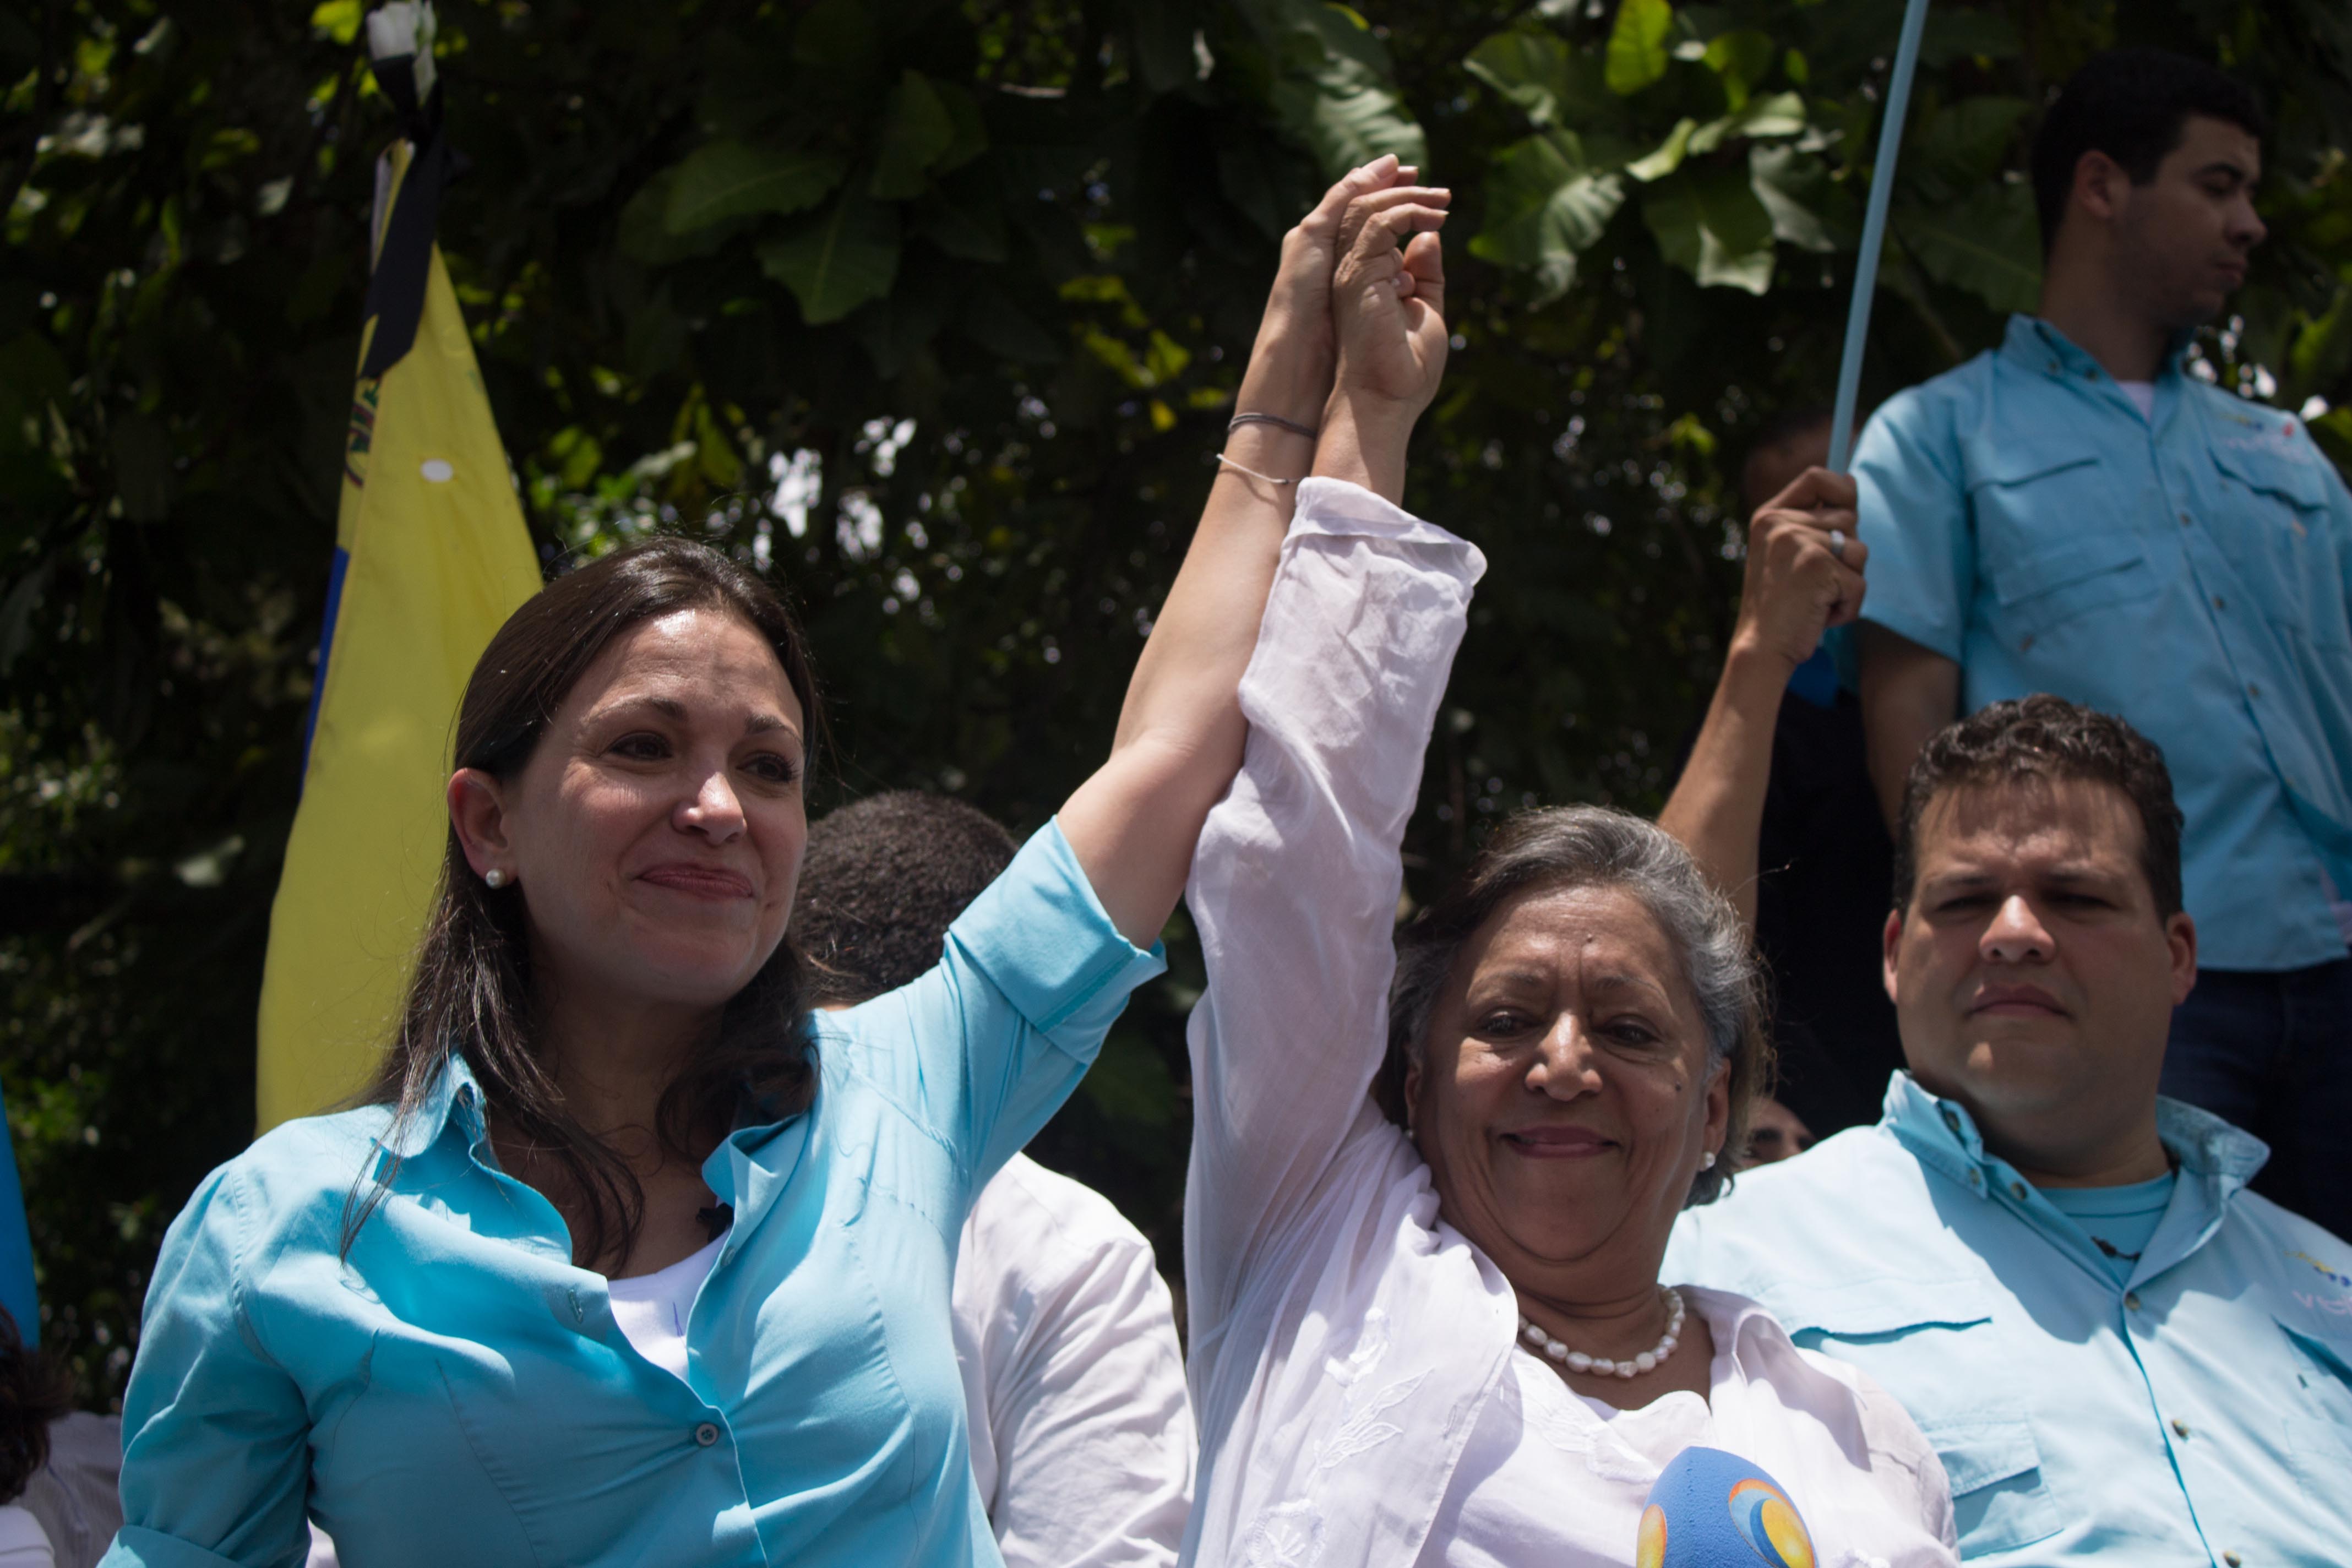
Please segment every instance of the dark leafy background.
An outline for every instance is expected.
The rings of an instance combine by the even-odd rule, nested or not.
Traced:
[[[1414,454],[1413,506],[1477,539],[1491,559],[1408,842],[1412,889],[1426,893],[1498,813],[1538,799],[1657,804],[1667,758],[1703,705],[1737,585],[1730,469],[1760,422],[1830,390],[1898,0],[1405,2],[1357,13],[1316,0],[1076,2],[448,0],[436,49],[455,141],[474,161],[440,226],[534,532],[551,566],[661,528],[695,531],[762,563],[806,613],[838,719],[831,798],[903,784],[958,792],[1024,829],[1037,825],[1105,749],[1127,673],[1191,530],[1282,230],[1339,168],[1402,151],[1462,193],[1449,247],[1459,352]],[[392,121],[360,63],[358,0],[24,0],[0,20],[0,1062],[42,1270],[45,1336],[71,1353],[86,1403],[118,1399],[153,1248],[193,1183],[250,1133],[253,1028],[269,900],[291,817],[359,322],[372,166]],[[2254,84],[2279,121],[2262,200],[2274,237],[2204,367],[2250,395],[2304,409],[2340,462],[2351,450],[2352,298],[2352,22],[2336,0],[2002,0],[1936,5],[1906,145],[1865,394],[1875,397],[1978,352],[2034,293],[2039,261],[2021,163],[2039,106],[2089,51],[2119,38],[2166,43],[2221,62]],[[1173,1260],[1187,1117],[1181,1020],[1200,977],[1179,915],[1171,979],[1142,995],[1038,1152],[1108,1191]]]

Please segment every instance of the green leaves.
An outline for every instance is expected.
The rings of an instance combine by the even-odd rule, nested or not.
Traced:
[[[1273,106],[1287,128],[1307,146],[1328,178],[1389,153],[1409,164],[1427,164],[1426,138],[1392,83],[1392,69],[1386,50],[1360,16],[1347,7],[1319,0],[1265,0],[1251,8],[1272,44],[1281,70],[1270,94]]]
[[[1828,168],[1820,158],[1784,142],[1778,144],[1753,143],[1748,153],[1751,184],[1771,217],[1776,238],[1806,250],[1825,253],[1838,249],[1840,241],[1832,226],[1851,228],[1848,194],[1832,181]]]
[[[1702,286],[1727,286],[1760,295],[1769,288],[1772,277],[1774,226],[1770,214],[1751,186],[1746,168],[1717,166],[1692,171],[1674,181],[1653,186],[1643,198],[1642,216],[1666,259],[1694,276]]]
[[[861,305],[889,294],[899,259],[899,219],[896,206],[876,201],[853,188],[845,192],[828,211],[783,237],[762,244],[757,250],[761,269],[770,278],[787,286],[798,300],[804,321],[813,327],[838,321]]]
[[[1468,244],[1471,253],[1487,261],[1534,270],[1538,281],[1533,303],[1545,305],[1563,294],[1574,280],[1578,255],[1595,245],[1623,200],[1623,180],[1616,174],[1587,166],[1581,143],[1572,132],[1554,131],[1516,143],[1497,155],[1490,164],[1486,184],[1487,226]]]
[[[1521,26],[1493,35],[1477,46],[1465,62],[1465,69],[1520,109],[1537,127],[1570,123],[1572,105],[1591,100],[1600,83],[1591,68],[1591,57],[1571,50],[1566,41],[1546,29]]]
[[[1930,10],[1922,37],[1920,58],[1925,66],[1933,71],[1961,58],[1994,60],[2011,58],[2022,52],[2019,37],[2006,17],[1990,9],[1962,9],[1947,5]]]
[[[1666,72],[1670,58],[1668,44],[1675,24],[1675,14],[1668,0],[1622,0],[1606,46],[1604,82],[1611,92],[1628,98],[1658,81]]]
[[[1527,114],[1541,133],[1493,153],[1488,168],[1486,226],[1471,243],[1474,255],[1534,273],[1533,304],[1549,303],[1571,286],[1580,255],[1595,246],[1623,200],[1628,179],[1654,187],[1642,203],[1646,224],[1666,259],[1703,283],[1761,293],[1771,284],[1775,236],[1813,250],[1834,247],[1820,207],[1838,205],[1838,195],[1820,161],[1754,160],[1763,144],[1813,132],[1806,100],[1797,91],[1759,92],[1780,61],[1800,58],[1759,29],[1675,37],[1718,22],[1698,9],[1678,16],[1664,0],[1629,0],[1620,7],[1604,47],[1578,49],[1549,29],[1525,23],[1483,40],[1465,63],[1466,69]],[[1643,153],[1634,139],[1669,106],[1684,110]]]
[[[1807,130],[1806,108],[1801,96],[1792,91],[1750,100],[1735,111],[1697,129],[1690,137],[1689,152],[1696,156],[1707,154],[1734,138],[1745,137],[1753,139],[1794,136]]]
[[[1968,193],[1999,175],[2019,139],[2019,128],[2031,108],[2022,99],[1984,94],[1941,106],[1915,123],[1906,135],[1898,172],[1903,183],[1931,200],[1944,200]]]
[[[1988,185],[1947,206],[1895,212],[1893,224],[1898,237],[1930,277],[1971,292],[1996,311],[2032,311],[2038,303],[2041,278],[2038,230],[2030,185],[2020,183]]]
[[[1776,51],[1772,37],[1758,29],[1742,29],[1720,35],[1707,44],[1700,58],[1721,80],[1730,107],[1736,112],[1747,105],[1753,88],[1763,80],[1773,66]]]
[[[840,182],[845,168],[838,155],[810,149],[755,147],[732,140],[719,140],[698,149],[672,170],[662,211],[662,228],[672,237],[685,236],[730,219],[765,213],[789,214],[812,206]]]
[[[1664,142],[1650,153],[1626,165],[1626,172],[1638,181],[1650,182],[1662,178],[1676,170],[1689,152],[1692,137],[1698,128],[1695,121],[1686,117],[1677,121]]]
[[[908,68],[885,104],[876,170],[869,187],[872,196],[887,200],[907,199],[921,195],[929,184],[929,172],[958,149],[959,123],[943,93],[922,73]],[[963,159],[975,155],[986,145],[975,107],[967,97],[964,101],[970,111]]]

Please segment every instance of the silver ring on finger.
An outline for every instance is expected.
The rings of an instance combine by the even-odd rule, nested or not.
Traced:
[[[1842,563],[1844,559],[1847,541],[1842,530],[1832,529],[1830,533],[1829,547],[1833,557]]]

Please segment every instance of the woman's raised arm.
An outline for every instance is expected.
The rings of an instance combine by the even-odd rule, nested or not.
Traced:
[[[1338,348],[1333,328],[1333,274],[1347,243],[1369,222],[1398,236],[1433,232],[1444,221],[1448,193],[1412,184],[1414,171],[1387,156],[1344,177],[1285,239],[1280,268],[1237,400],[1236,414],[1267,414],[1287,423],[1245,422],[1232,432],[1196,535],[1135,669],[1111,756],[1063,806],[1059,823],[1105,910],[1123,934],[1141,947],[1155,941],[1182,889],[1203,821],[1239,768],[1246,730],[1237,699],[1294,505],[1295,483],[1310,472],[1318,442],[1294,429],[1317,430],[1330,409],[1352,430],[1357,417],[1331,395]]]
[[[1412,422],[1434,395],[1446,352],[1441,261],[1434,236],[1381,230],[1377,216],[1364,225],[1339,267],[1334,311],[1341,341],[1339,374],[1310,484],[1289,535],[1239,698],[1250,729],[1242,774],[1209,816],[1186,898],[1207,965],[1208,986],[1190,1022],[1195,1123],[1185,1203],[1185,1246],[1196,1393],[1210,1402],[1234,1394],[1210,1346],[1249,1279],[1305,1212],[1355,1129],[1380,1117],[1367,1092],[1383,1055],[1402,832],[1417,795],[1423,756],[1484,560],[1473,546],[1396,507]]]

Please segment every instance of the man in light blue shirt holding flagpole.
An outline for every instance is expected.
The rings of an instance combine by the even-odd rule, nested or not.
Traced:
[[[2261,172],[2262,116],[2247,90],[2208,65],[2149,49],[2097,56],[2065,87],[2038,134],[2032,163],[2047,258],[2039,315],[2012,317],[2000,347],[1889,401],[1872,419],[1856,452],[1858,533],[1871,558],[1859,682],[1874,783],[1890,815],[1920,743],[1956,717],[2000,700],[2046,690],[2124,717],[2162,749],[2185,813],[2186,905],[2200,929],[2203,968],[2173,1023],[2164,1089],[2257,1133],[2275,1150],[2260,1190],[2343,1234],[2352,1221],[2352,973],[2344,923],[2352,870],[2352,496],[2297,417],[2185,374],[2191,331],[2222,312],[2264,230],[2251,198]]]
[[[2249,1568],[2352,1562],[2352,1246],[2246,1189],[2268,1151],[2225,1121],[2157,1093],[2172,1007],[2195,982],[2201,928],[2181,907],[2180,819],[2161,755],[2122,721],[2041,694],[1989,707],[1931,738],[1910,773],[1896,831],[1895,905],[1885,932],[1885,970],[1909,1069],[1894,1077],[1879,1124],[1842,1132],[1796,1158],[1742,1173],[1728,1196],[1681,1216],[1661,1277],[1752,1296],[1777,1315],[1798,1345],[1857,1365],[1903,1402],[1947,1469],[1963,1558],[2006,1568],[2095,1563]],[[1718,879],[1752,871],[1727,850],[1709,862]]]

